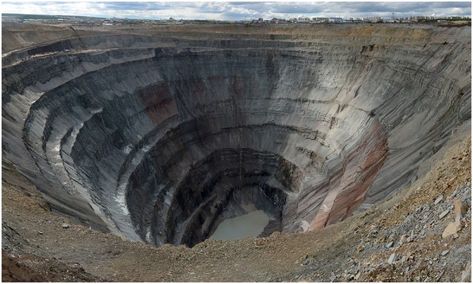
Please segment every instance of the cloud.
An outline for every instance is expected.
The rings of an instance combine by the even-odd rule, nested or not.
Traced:
[[[3,1],[2,6],[2,13],[36,14],[47,15],[64,15],[87,16],[110,17],[142,19],[166,19],[170,17],[177,19],[203,19],[226,20],[239,20],[261,18],[267,19],[272,17],[287,18],[302,16],[314,17],[319,16],[363,17],[370,16],[377,16],[390,17],[394,12],[397,17],[420,15],[457,16],[471,16],[471,2],[316,2],[312,3],[302,2],[185,2],[134,2],[84,1],[80,2],[72,1],[49,1],[45,2],[39,1]]]

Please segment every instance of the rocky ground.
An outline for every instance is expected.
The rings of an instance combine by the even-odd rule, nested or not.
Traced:
[[[269,281],[470,281],[471,237],[471,143],[469,138],[438,154],[438,161],[428,173],[408,188],[381,204],[322,231],[299,234],[283,234],[275,233],[265,238],[230,241],[206,241],[191,248],[167,245],[158,248],[140,243],[129,242],[112,235],[96,231],[56,212],[52,212],[33,186],[6,163],[3,164],[2,219],[3,240],[2,255],[2,275],[4,281],[18,280],[27,281]]]

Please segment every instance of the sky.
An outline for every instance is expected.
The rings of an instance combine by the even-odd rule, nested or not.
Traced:
[[[471,2],[273,2],[269,1],[261,2],[224,2],[220,1],[194,2],[149,2],[75,1],[8,1],[2,1],[2,13],[36,14],[45,15],[65,15],[126,18],[137,19],[167,19],[171,17],[175,19],[197,19],[220,20],[230,20],[234,21],[260,18],[269,19],[273,18],[314,17],[327,17],[336,16],[348,18],[353,17],[367,17],[372,16],[391,17],[394,11],[396,17],[401,17],[421,15],[428,16],[471,16]]]

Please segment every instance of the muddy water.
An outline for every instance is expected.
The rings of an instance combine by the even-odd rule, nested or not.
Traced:
[[[241,239],[251,237],[256,237],[263,232],[264,228],[269,222],[270,218],[261,210],[256,210],[243,215],[238,216],[233,218],[225,219],[217,228],[213,234],[209,239],[220,240],[230,240]]]

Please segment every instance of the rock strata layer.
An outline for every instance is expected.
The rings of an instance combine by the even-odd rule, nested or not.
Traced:
[[[471,92],[470,27],[448,28],[421,26],[320,26],[312,33],[313,26],[302,27],[300,34],[250,28],[248,33],[231,30],[213,35],[205,25],[195,35],[184,33],[146,33],[139,30],[102,31],[18,49],[3,55],[2,131],[4,159],[10,161],[42,191],[53,206],[94,225],[133,240],[141,240],[159,245],[165,243],[193,245],[209,237],[223,219],[237,216],[256,209],[265,211],[271,219],[270,229],[290,232],[321,229],[379,201],[413,181],[420,166],[446,143],[455,127],[469,121]]]

